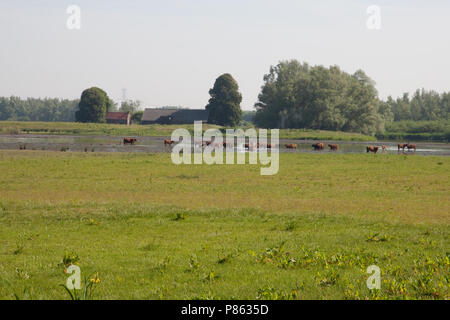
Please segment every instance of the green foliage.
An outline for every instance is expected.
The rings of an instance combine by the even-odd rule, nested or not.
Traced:
[[[73,100],[50,98],[39,99],[33,98],[28,98],[24,100],[19,97],[11,96],[13,97],[0,97],[0,120],[19,121],[50,121],[69,122],[75,120],[75,112],[78,107],[79,100]]]
[[[13,134],[17,133],[59,135],[88,135],[97,136],[101,135],[122,136],[128,135],[133,136],[151,136],[170,137],[173,130],[181,127],[193,132],[193,125],[136,125],[127,126],[116,124],[95,123],[39,122],[16,122],[4,121],[0,123],[0,132]],[[349,141],[374,141],[375,137],[360,134],[358,133],[340,132],[320,130],[298,129],[282,129],[280,132],[280,139],[299,139]],[[215,125],[204,124],[203,130],[211,129],[219,129],[225,131],[225,128]]]
[[[189,259],[189,267],[192,269],[200,269],[200,264],[196,255],[191,255]]]
[[[249,125],[254,124],[254,120],[256,113],[256,111],[242,111],[242,121],[241,125],[244,126],[245,126]]]
[[[258,263],[267,264],[272,264],[280,268],[285,269],[294,266],[298,262],[293,258],[291,257],[291,253],[286,251],[284,247],[285,242],[284,240],[281,244],[275,247],[268,248],[267,247],[263,253],[257,255],[252,251],[250,251],[250,255],[255,257]]]
[[[278,290],[272,287],[268,286],[266,287],[258,290],[258,293],[256,299],[259,300],[296,300],[298,297],[297,290],[295,289],[288,291]]]
[[[126,100],[121,103],[121,107],[119,109],[120,112],[129,112],[133,114],[133,113],[138,112],[141,106],[141,102],[138,100],[135,101],[131,100]]]
[[[383,104],[385,109],[392,113],[392,120],[397,121],[409,120],[418,121],[425,121],[446,120],[450,120],[450,92],[445,92],[441,94],[434,91],[428,91],[424,89],[418,90],[414,93],[412,98],[410,98],[408,93],[404,93],[402,97],[395,100],[390,96]]]
[[[218,278],[218,277],[214,270],[209,270],[211,271],[207,271],[204,275],[204,280],[210,282],[211,282]]]
[[[230,74],[224,74],[217,78],[213,87],[209,92],[211,96],[209,103],[206,108],[209,112],[209,116],[208,123],[234,127],[240,123],[242,116],[242,111],[240,105],[242,100],[242,96],[239,92],[238,84]]]
[[[174,129],[184,128],[193,133],[193,125],[161,125],[157,124],[151,125],[136,125],[126,126],[118,124],[95,123],[57,122],[22,122],[0,121],[0,132],[5,133],[10,133],[15,134],[16,132],[30,134],[66,135],[96,135],[123,136],[127,135],[134,136],[147,136],[170,137]],[[203,126],[203,130],[220,128],[219,126],[206,124]]]
[[[159,261],[155,267],[155,271],[156,269],[159,273],[164,274],[167,268],[168,268],[172,261],[172,257],[170,256],[166,256],[168,257],[164,257],[161,261]]]
[[[107,95],[106,92],[101,89],[96,87],[92,87],[83,91],[79,104],[79,110],[75,113],[75,117],[77,122],[86,122],[101,123],[105,122],[106,112],[110,110],[114,105]]]
[[[25,287],[20,297],[17,293],[14,293],[15,300],[33,300],[33,296],[30,291],[27,287]]]
[[[17,275],[19,279],[26,280],[30,279],[30,275],[25,271],[21,269],[17,268],[15,270]]]
[[[219,255],[218,262],[218,264],[223,264],[231,262],[235,256],[233,253],[229,253],[225,255]]]
[[[292,231],[296,229],[297,225],[295,221],[291,221],[287,223],[284,230],[287,231]]]
[[[368,236],[366,241],[371,242],[385,242],[390,240],[390,237],[388,235],[384,234],[385,235],[381,235],[378,233],[370,233]]]
[[[61,285],[65,290],[65,291],[69,296],[71,300],[93,300],[95,287],[100,283],[100,279],[98,273],[95,274],[85,279],[84,280],[83,288],[79,289],[70,289],[65,285]]]
[[[16,135],[21,134],[21,132],[20,128],[16,127],[5,127],[4,129],[3,127],[2,133],[10,134],[12,135]]]
[[[175,219],[174,217],[174,221],[179,221],[184,220],[186,219],[186,215],[183,213],[177,213]]]
[[[75,265],[78,264],[79,260],[79,256],[77,254],[73,252],[65,251],[65,253],[62,260],[61,265],[67,267],[71,265]]]
[[[18,255],[22,253],[25,247],[25,234],[19,234],[19,235],[16,240],[16,245],[14,251],[13,249],[13,253],[14,255]]]
[[[381,134],[377,134],[377,138],[382,139],[415,141],[422,140],[445,141],[450,141],[450,119],[445,120],[427,121],[416,121],[408,120],[386,123],[385,132]]]
[[[329,68],[321,66],[310,67],[307,63],[303,64],[295,60],[281,62],[276,66],[270,68],[270,72],[264,78],[264,84],[255,106],[257,110],[255,122],[259,127],[280,128],[303,128],[339,131],[358,132],[366,134],[373,134],[377,129],[377,122],[381,120],[377,118],[378,102],[378,95],[373,82],[361,69],[351,75],[341,70],[336,65]]]
[[[141,121],[144,111],[138,111],[134,112],[131,116],[131,122],[133,123],[137,123],[137,124],[141,123]]]
[[[332,286],[336,284],[338,280],[339,276],[339,274],[336,270],[335,268],[329,268],[323,273],[318,272],[316,276],[316,280],[318,285],[323,287]]]
[[[403,121],[393,122],[386,125],[386,130],[390,132],[399,132],[415,134],[418,133],[438,133],[450,131],[450,119],[446,120],[430,121]]]

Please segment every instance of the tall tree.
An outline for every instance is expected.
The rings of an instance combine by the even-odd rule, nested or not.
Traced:
[[[226,126],[236,126],[241,121],[242,115],[242,111],[240,105],[242,101],[242,95],[240,94],[238,85],[234,78],[229,74],[224,74],[217,78],[213,87],[209,92],[211,97],[206,108],[209,112],[209,117],[208,122]]]
[[[92,87],[83,91],[79,104],[79,109],[75,114],[77,122],[96,122],[101,123],[105,121],[106,112],[112,108],[114,104],[109,98],[105,91],[101,89],[96,87]]]
[[[450,119],[450,92],[446,92],[441,95],[440,109],[440,118],[445,119]]]
[[[295,60],[281,62],[275,67],[271,67],[270,72],[264,78],[264,84],[255,106],[257,110],[255,121],[257,125],[262,127],[295,128],[303,128],[350,131],[368,133],[374,133],[378,124],[377,112],[378,106],[378,95],[372,80],[361,70],[352,75],[342,71],[339,67],[335,66],[328,68],[321,66],[310,67],[307,63],[303,64]]]
[[[133,113],[138,112],[141,106],[141,102],[138,100],[135,101],[131,100],[126,100],[121,103],[121,108],[120,106],[119,111],[124,112],[128,112]]]
[[[264,84],[258,97],[259,101],[255,105],[257,112],[254,119],[257,124],[263,127],[268,127],[273,128],[277,127],[282,128],[288,126],[289,119],[300,122],[302,121],[298,108],[297,93],[301,86],[308,77],[309,67],[308,63],[302,64],[295,60],[281,62],[276,66],[271,66],[268,74],[264,76]]]

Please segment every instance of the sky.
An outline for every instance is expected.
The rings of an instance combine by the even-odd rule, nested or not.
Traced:
[[[395,97],[420,88],[441,92],[450,90],[450,0],[414,0],[343,0],[339,1],[325,0],[308,1],[296,0],[110,0],[0,0],[0,96],[79,98],[84,89],[94,86],[104,89],[113,100],[120,102],[125,87],[127,99],[140,100],[144,107],[179,106],[190,108],[204,108],[209,98],[208,92],[217,77],[224,73],[230,73],[238,82],[243,98],[241,106],[244,110],[252,110],[269,69],[280,61],[294,59],[314,65],[337,65],[350,74],[361,68],[375,81],[381,98],[391,95]],[[66,9],[71,5],[77,5],[81,10],[80,29],[67,29],[67,21],[70,17]],[[367,27],[368,9],[373,4],[380,8],[380,29],[372,30]]]

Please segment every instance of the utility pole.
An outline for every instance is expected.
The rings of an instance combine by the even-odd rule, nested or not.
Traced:
[[[124,88],[122,90],[122,102],[126,102],[127,100],[127,90],[128,89]]]

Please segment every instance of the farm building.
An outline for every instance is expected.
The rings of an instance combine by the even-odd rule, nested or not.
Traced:
[[[112,124],[123,124],[130,125],[131,116],[130,112],[108,112],[106,115],[106,122]]]
[[[208,120],[209,111],[202,109],[154,109],[146,108],[142,117],[141,124],[192,124],[196,121],[201,121],[206,124]]]

